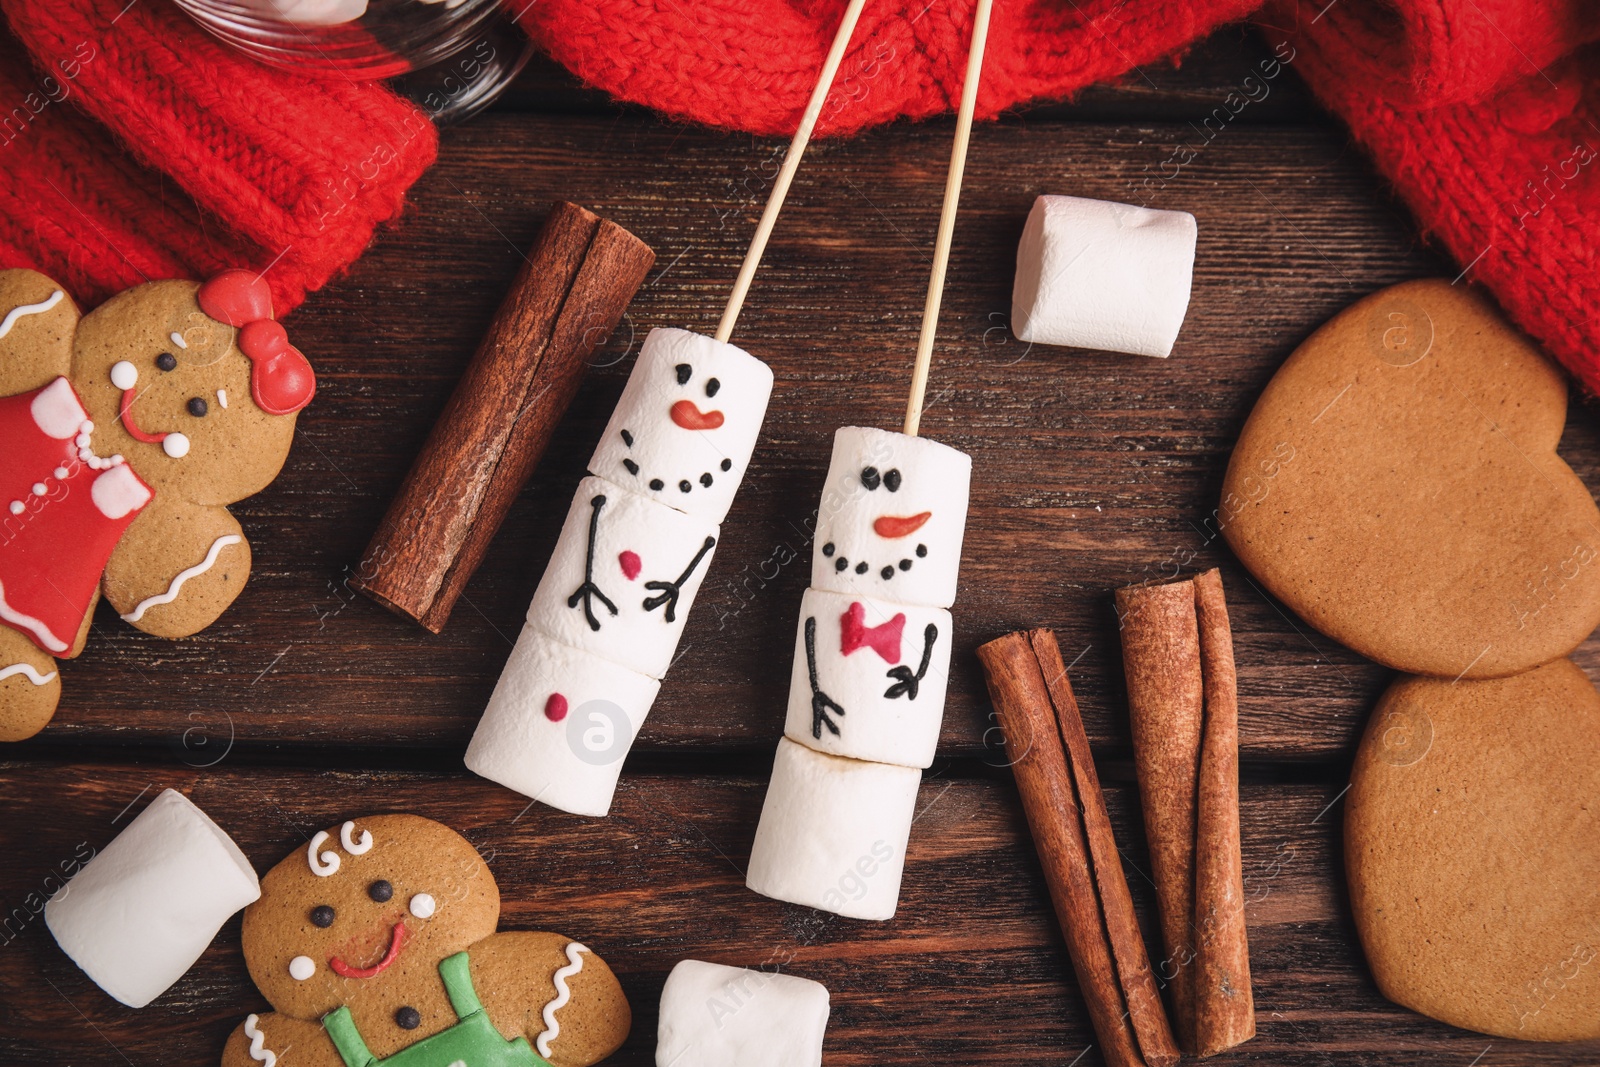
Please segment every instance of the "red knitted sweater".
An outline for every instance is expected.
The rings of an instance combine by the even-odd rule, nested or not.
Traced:
[[[86,305],[147,278],[210,276],[229,266],[266,270],[280,315],[360,255],[378,225],[400,213],[405,191],[435,158],[436,132],[423,114],[381,86],[304,78],[260,66],[214,41],[167,2],[112,0],[0,0],[14,38],[0,33],[0,96],[12,110],[0,116],[0,265],[36,268],[64,283]]]

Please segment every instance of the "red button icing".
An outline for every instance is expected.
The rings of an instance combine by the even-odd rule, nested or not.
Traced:
[[[567,697],[559,693],[554,693],[547,700],[545,707],[545,715],[551,722],[560,722],[566,718],[569,708]]]

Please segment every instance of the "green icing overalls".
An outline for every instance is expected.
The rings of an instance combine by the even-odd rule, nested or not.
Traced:
[[[358,1031],[348,1007],[342,1006],[322,1018],[323,1026],[347,1067],[550,1067],[549,1063],[537,1054],[524,1036],[507,1041],[495,1028],[472,985],[466,951],[445,958],[438,967],[448,998],[459,1019],[456,1024],[380,1060],[371,1053]]]

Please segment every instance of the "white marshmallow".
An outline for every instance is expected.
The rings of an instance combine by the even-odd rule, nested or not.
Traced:
[[[1030,212],[1018,249],[1012,313],[1012,331],[1024,341],[1163,357],[1170,355],[1189,303],[1197,234],[1196,220],[1191,214],[1068,196],[1039,196]]]
[[[167,788],[45,905],[45,922],[63,950],[97,984],[118,1001],[136,1008],[145,1006],[176,982],[197,960],[229,917],[261,896],[256,872],[236,844],[201,810],[181,794]]]
[[[681,329],[655,329],[648,335],[605,432],[590,461],[589,471],[629,490],[714,523],[720,523],[728,512],[753,452],[772,389],[773,375],[768,366],[735,346]]]
[[[581,481],[554,552],[528,609],[527,622],[557,640],[659,680],[671,663],[697,591],[709,567],[718,526],[619,489],[604,479],[589,476]],[[595,531],[591,579],[598,593],[571,603],[584,585],[592,521]],[[649,582],[675,582],[684,577],[676,603],[662,602],[648,609],[643,605],[666,596],[668,591],[649,587]],[[614,615],[601,596],[615,608]]]
[[[473,772],[559,810],[596,817],[607,815],[624,760],[658,693],[659,682],[591,654],[567,647],[547,637],[531,625],[524,627],[467,750],[465,764]]]
[[[671,970],[661,996],[655,1063],[660,1067],[820,1067],[824,1036],[829,1014],[829,992],[821,983],[793,976],[684,959]]]
[[[746,874],[748,888],[762,895],[859,919],[888,920],[894,915],[921,774],[919,769],[834,757],[781,738]]]
[[[813,557],[812,587],[854,596],[867,596],[904,604],[947,607],[954,603],[968,503],[972,459],[966,454],[928,439],[870,428],[844,427],[836,431],[832,456],[819,512]]]
[[[926,768],[934,759],[944,709],[952,636],[952,616],[945,609],[916,607],[807,589],[804,595],[796,641],[785,736],[819,751],[864,760]],[[810,621],[813,633],[809,651],[805,634]],[[812,669],[821,698],[813,698]],[[929,642],[928,627],[935,629]]]

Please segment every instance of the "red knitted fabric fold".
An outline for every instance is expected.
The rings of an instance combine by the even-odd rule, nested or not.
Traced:
[[[1590,4],[1575,0],[1347,0],[1302,5],[1297,12],[1280,0],[1259,20],[1305,34],[1314,45],[1321,63],[1361,82],[1364,92],[1398,106],[1436,106],[1480,100],[1538,71],[1580,45],[1600,39],[1600,19]]]
[[[1406,26],[1460,26],[1487,12],[1490,30],[1504,30],[1498,46],[1479,56],[1481,76],[1434,80],[1434,94],[1450,100],[1477,83],[1481,95],[1468,101],[1416,108],[1379,95],[1380,73],[1396,54],[1429,55],[1440,49],[1439,40],[1393,41],[1376,32],[1363,39],[1372,24],[1338,18],[1342,3],[1315,19],[1325,0],[1277,0],[1260,19],[1290,33],[1300,56],[1295,63],[1321,100],[1343,118],[1423,226],[1463,267],[1463,282],[1478,281],[1492,291],[1510,317],[1556,356],[1589,392],[1600,392],[1600,350],[1595,329],[1600,320],[1600,260],[1592,222],[1600,213],[1600,98],[1595,85],[1600,46],[1532,67],[1558,47],[1549,27],[1569,25],[1579,4],[1560,5],[1566,13],[1531,2],[1487,5],[1483,0],[1406,0]],[[1526,26],[1543,22],[1548,32],[1537,40],[1525,35]],[[1477,40],[1486,47],[1492,36],[1484,32]],[[1570,49],[1582,35],[1564,41]]]
[[[530,35],[580,78],[621,98],[685,119],[767,135],[788,135],[797,125],[848,0],[599,0],[542,0],[525,6],[519,19]],[[1115,0],[1012,0],[995,5],[978,107],[979,117],[990,117],[1027,99],[1059,97],[1175,52],[1222,23],[1248,15],[1258,0],[1195,0],[1173,3]],[[866,6],[817,128],[819,134],[846,134],[903,116],[920,119],[948,111],[959,96],[976,0],[874,0]]]
[[[225,265],[265,269],[281,314],[362,254],[377,226],[401,212],[405,191],[434,159],[437,135],[423,113],[379,85],[307,78],[257,65],[210,38],[170,4],[116,0],[0,0],[0,9],[33,59],[31,71],[13,49],[0,50],[0,82],[20,95],[60,100],[6,130],[8,158],[0,182],[0,198],[20,209],[0,217],[0,252],[4,265],[30,265],[58,277],[87,303],[149,276],[204,276]]]

